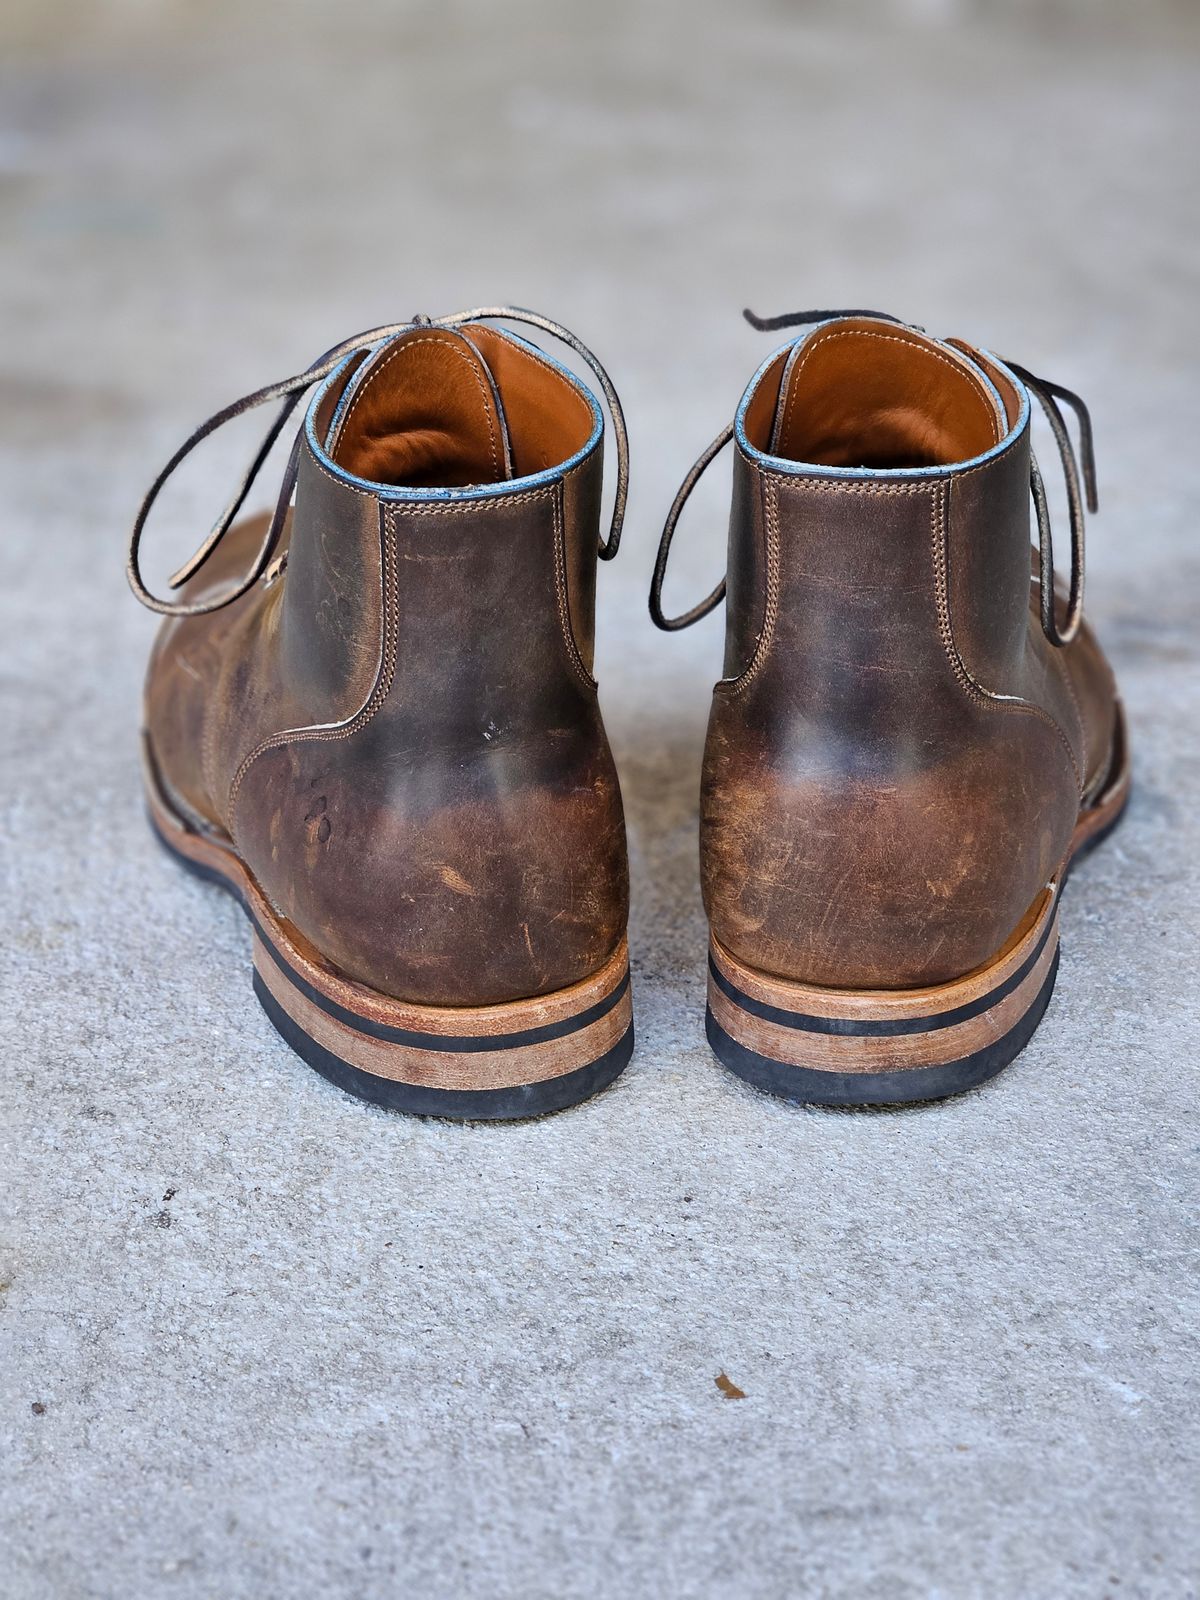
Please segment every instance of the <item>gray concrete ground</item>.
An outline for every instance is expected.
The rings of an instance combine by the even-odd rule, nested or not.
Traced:
[[[1193,7],[892,5],[521,4],[51,5],[9,0],[0,57],[4,941],[0,1413],[5,1599],[413,1597],[1182,1597],[1198,1593],[1196,1172],[1198,654],[1198,33]],[[139,681],[153,624],[124,590],[121,544],[143,484],[195,420],[363,325],[498,297],[544,308],[594,342],[624,394],[635,447],[627,550],[602,576],[601,679],[631,818],[638,1054],[622,1082],[596,1103],[540,1125],[465,1128],[385,1116],[343,1097],[288,1054],[251,998],[247,931],[232,905],[159,859],[142,819],[135,758]],[[1090,601],[1133,715],[1138,790],[1126,828],[1071,885],[1060,987],[1038,1038],[1008,1074],[957,1103],[884,1115],[799,1111],[757,1096],[717,1069],[702,1039],[704,933],[694,846],[699,753],[721,622],[669,640],[650,630],[643,600],[659,521],[683,470],[723,422],[765,345],[737,317],[744,304],[874,304],[990,345],[1084,391],[1096,410],[1105,509],[1091,531]],[[210,520],[250,440],[214,449],[163,510],[160,571]],[[673,604],[707,591],[721,566],[720,484],[681,533]]]

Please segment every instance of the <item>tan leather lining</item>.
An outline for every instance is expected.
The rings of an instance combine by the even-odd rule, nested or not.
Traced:
[[[482,324],[471,324],[470,336],[489,366],[502,397],[509,428],[515,476],[525,476],[558,466],[584,447],[592,433],[595,417],[583,394],[550,363],[499,330]]]
[[[466,331],[422,325],[397,337],[377,353],[362,376],[330,443],[331,458],[348,472],[371,482],[407,487],[459,487],[499,482],[557,466],[581,449],[592,432],[593,416],[585,400],[559,372],[498,330],[472,323]]]
[[[1022,410],[1022,397],[1015,384],[998,365],[984,353],[962,340],[952,338],[946,342],[960,350],[986,374],[998,392],[1004,405],[1006,421],[1010,429],[1016,426]]]
[[[454,487],[502,481],[510,475],[503,418],[489,371],[473,344],[449,328],[419,327],[398,336],[375,355],[351,396],[331,447],[334,461],[348,471],[371,482],[412,487]]]
[[[779,399],[782,377],[791,353],[791,348],[781,351],[763,372],[747,403],[744,427],[746,438],[755,448],[767,452],[771,447],[773,426]]]
[[[987,452],[1002,438],[1008,422],[977,370],[959,353],[910,329],[883,323],[840,322],[821,329],[793,347],[781,372],[769,435],[764,427],[767,409],[756,394],[747,412],[746,427],[751,444],[778,457],[816,465],[886,469],[950,465]],[[775,368],[769,368],[759,388],[774,388]]]

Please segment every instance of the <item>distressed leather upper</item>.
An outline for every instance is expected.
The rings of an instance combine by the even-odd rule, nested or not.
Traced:
[[[1064,859],[1082,802],[1101,786],[1112,762],[1116,696],[1110,671],[1090,632],[1060,651],[1045,639],[1030,592],[1029,411],[1020,388],[1003,370],[894,325],[856,321],[817,330],[826,355],[813,357],[822,382],[788,391],[801,366],[794,347],[766,365],[748,392],[739,417],[730,535],[725,678],[714,689],[702,784],[701,855],[705,901],[715,937],[740,961],[765,972],[832,987],[909,987],[948,981],[986,962],[1000,950]],[[873,368],[883,348],[901,367],[881,377]],[[821,360],[853,362],[845,384]],[[815,454],[812,464],[771,453],[786,448]],[[971,448],[974,456],[945,464],[938,456]]]

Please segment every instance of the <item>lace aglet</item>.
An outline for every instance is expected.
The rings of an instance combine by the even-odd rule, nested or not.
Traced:
[[[170,590],[175,591],[181,588],[195,572],[196,566],[194,559],[186,563],[168,578],[167,586]]]
[[[1097,478],[1093,443],[1089,418],[1087,426],[1081,428],[1081,462],[1086,504],[1089,513],[1095,514],[1099,509]]]
[[[1099,510],[1095,454],[1090,416],[1081,401],[1075,407],[1080,429],[1080,466],[1083,483],[1085,502],[1088,512],[1094,514]]]
[[[223,535],[231,519],[228,512],[212,529],[208,537],[200,547],[187,561],[168,578],[167,585],[170,590],[175,591],[182,587],[203,566]]]

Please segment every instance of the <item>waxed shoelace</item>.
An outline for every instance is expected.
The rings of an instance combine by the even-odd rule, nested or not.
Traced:
[[[283,403],[227,507],[199,549],[168,579],[170,589],[177,589],[203,568],[231,527],[259,473],[300,399],[314,384],[328,377],[345,358],[418,326],[456,327],[471,322],[499,320],[523,323],[551,335],[575,351],[593,372],[603,392],[613,429],[617,460],[617,478],[613,510],[607,539],[601,541],[598,552],[600,559],[613,559],[619,547],[628,489],[628,440],[621,403],[607,373],[592,352],[565,327],[523,307],[478,307],[436,319],[424,317],[374,328],[335,345],[302,372],[258,390],[221,409],[194,431],[172,456],[154,480],[141,503],[130,536],[126,569],[130,587],[142,604],[161,615],[173,617],[197,616],[220,610],[248,592],[266,572],[283,531],[298,472],[303,428],[298,430],[290,452],[276,504],[266,534],[249,569],[233,586],[210,599],[188,603],[165,600],[149,592],[141,575],[140,550],[147,519],[164,485],[181,463],[206,438],[230,420],[277,399]]]
[[[1040,613],[1042,628],[1051,644],[1060,649],[1074,641],[1082,624],[1085,565],[1084,503],[1093,514],[1098,508],[1093,432],[1088,408],[1079,396],[1062,386],[1036,376],[1018,364],[1007,360],[1005,364],[1037,399],[1046,416],[1059,452],[1066,486],[1071,534],[1071,563],[1065,625],[1058,626],[1054,577],[1053,534],[1043,479],[1035,456],[1031,449],[1030,484],[1038,525],[1040,561]],[[734,436],[734,423],[728,424],[705,450],[685,477],[669,511],[661,535],[649,596],[650,617],[664,631],[678,631],[704,618],[719,605],[726,595],[725,577],[698,605],[675,617],[667,617],[662,608],[662,595],[673,537],[684,506],[705,470]],[[742,315],[759,331],[771,331],[852,317],[864,317],[896,323],[902,320],[885,313],[865,310],[807,311],[761,318],[747,308]],[[1080,466],[1058,402],[1068,405],[1077,418],[1082,476],[1081,492]]]

